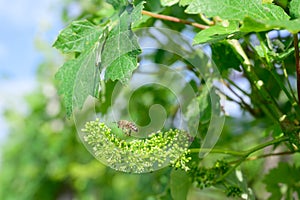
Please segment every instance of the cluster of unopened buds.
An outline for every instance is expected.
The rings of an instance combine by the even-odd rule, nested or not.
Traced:
[[[92,147],[92,151],[96,158],[111,167],[120,171],[138,173],[150,172],[168,165],[188,171],[190,169],[186,164],[192,159],[189,156],[189,148],[190,138],[189,134],[185,131],[177,129],[171,129],[165,132],[160,131],[150,134],[146,139],[134,139],[130,141],[126,141],[118,138],[106,124],[97,119],[94,121],[87,122],[82,130],[84,134],[83,138],[86,143]]]

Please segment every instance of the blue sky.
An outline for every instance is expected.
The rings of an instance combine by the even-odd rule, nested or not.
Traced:
[[[17,106],[21,109],[26,109],[22,107],[22,96],[27,93],[33,90],[36,84],[35,79],[35,71],[38,65],[43,59],[42,55],[35,49],[34,40],[37,36],[42,38],[47,41],[51,45],[62,26],[60,19],[61,10],[59,0],[42,0],[38,1],[30,0],[0,0],[0,24],[1,28],[0,35],[0,143],[7,131],[7,127],[1,116],[3,109],[7,107]]]

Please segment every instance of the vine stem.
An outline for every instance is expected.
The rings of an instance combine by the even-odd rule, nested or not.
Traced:
[[[288,78],[288,75],[287,70],[285,66],[285,63],[282,61],[281,63],[282,69],[284,76],[286,79],[291,95],[292,94],[294,101],[295,102],[297,103],[297,99],[293,91],[293,89],[290,82]]]
[[[255,116],[255,112],[253,108],[252,110],[252,107],[243,100],[245,99],[241,97],[228,83],[222,80],[221,81],[236,97],[241,101],[237,103],[239,104],[247,110],[254,116]],[[229,96],[220,91],[222,93],[227,97]],[[236,102],[236,101],[232,99],[232,100]]]
[[[295,34],[293,35],[294,41],[295,56],[296,66],[297,82],[297,86],[298,102],[299,107],[300,105],[300,78],[300,66],[299,53],[298,38],[298,34]]]
[[[242,151],[241,151],[223,150],[225,149],[217,149],[201,148],[192,148],[191,150],[190,148],[190,153],[197,153],[201,152],[202,153],[212,153],[227,154],[237,156],[242,156],[246,153]]]
[[[246,160],[249,161],[256,160],[262,158],[264,158],[272,156],[277,156],[288,155],[296,153],[293,151],[287,151],[287,152],[271,153],[261,155],[257,156],[248,157]]]
[[[268,70],[272,75],[277,83],[283,91],[288,98],[291,104],[294,108],[298,117],[300,117],[300,108],[298,104],[298,101],[294,97],[293,92],[289,92],[288,90],[280,78],[276,70],[271,61],[267,52],[267,47],[259,34],[257,34],[257,36],[260,42],[260,46],[262,47],[264,54],[265,60],[260,57],[258,53],[251,43],[249,43],[249,45],[258,56],[262,62],[263,63],[267,66],[266,67]],[[288,86],[289,84],[288,75],[287,77],[286,75]],[[267,37],[267,41],[271,40],[266,36]],[[298,78],[297,80],[299,80]],[[299,53],[298,54],[299,56]]]
[[[236,169],[243,161],[247,160],[248,156],[253,153],[266,147],[272,145],[282,142],[290,140],[288,136],[285,136],[263,143],[252,148],[247,151],[244,152],[242,157],[236,161],[235,160],[236,164],[232,167],[215,182],[220,182],[224,179]]]
[[[231,45],[238,55],[239,54],[243,59],[242,66],[245,73],[248,77],[253,86],[257,89],[258,92],[261,96],[264,102],[260,102],[260,106],[267,115],[276,123],[278,123],[282,114],[278,106],[272,97],[266,89],[263,82],[258,78],[256,74],[253,70],[253,67],[248,57],[240,44],[237,40],[228,40],[227,42]]]
[[[233,81],[229,78],[225,79],[232,85],[246,96],[250,98],[250,95],[244,90],[240,87]]]
[[[165,20],[173,22],[185,24],[190,25],[194,27],[198,28],[202,30],[209,28],[209,26],[208,26],[194,22],[189,21],[166,15],[158,14],[143,10],[142,9],[142,14],[145,15],[150,16],[154,18]]]
[[[251,150],[243,151],[236,151],[223,149],[219,149],[201,148],[195,148],[189,149],[190,151],[190,153],[200,153],[198,152],[207,153],[215,153],[232,155],[236,156],[247,157],[251,154],[266,147],[280,142],[287,141],[289,140],[289,137],[281,137],[264,143],[250,149]],[[273,153],[256,156],[249,158],[249,160],[253,160],[257,158],[266,157],[276,155],[281,155],[286,154],[293,153],[295,152],[284,152],[282,153]]]
[[[273,140],[263,143],[252,148],[247,151],[246,152],[244,156],[248,157],[251,154],[268,146],[282,142],[290,140],[289,139],[289,137],[288,136],[284,136],[284,137],[277,138]]]

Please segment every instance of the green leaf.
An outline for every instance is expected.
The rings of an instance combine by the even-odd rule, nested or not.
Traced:
[[[198,103],[198,98],[196,97],[194,98],[193,98],[187,107],[187,109],[185,113],[184,112],[184,117],[189,120],[188,121],[189,133],[193,136],[195,136],[197,132],[199,122],[200,112],[200,105]]]
[[[137,65],[137,60],[136,56],[129,55],[131,54],[129,53],[125,54],[122,55],[115,60],[113,62],[106,70],[105,77],[106,80],[110,79],[114,81],[115,80],[119,80],[123,83],[127,83],[129,80],[132,74],[132,71],[137,68],[138,64]]]
[[[182,6],[186,6],[190,4],[193,0],[180,0],[179,5]]]
[[[263,4],[268,3],[270,4],[273,3],[273,0],[262,0],[262,2]]]
[[[120,16],[120,21],[113,29],[109,34],[108,38],[105,45],[104,50],[102,54],[102,67],[106,70],[105,75],[105,79],[119,80],[123,83],[127,83],[133,71],[133,70],[137,68],[137,55],[139,55],[141,51],[138,43],[137,38],[131,30],[131,24],[137,22],[141,17],[141,12],[143,1],[132,10],[132,8],[128,6]]]
[[[107,0],[105,1],[110,4],[115,8],[113,9],[117,10],[122,7],[127,5],[129,3],[128,0]]]
[[[247,16],[244,20],[242,25],[240,29],[243,32],[259,32],[267,30],[272,29],[272,27],[267,26],[263,23],[266,23],[262,20],[256,20],[252,18],[248,17]]]
[[[63,95],[63,100],[66,108],[66,112],[67,116],[70,116],[72,113],[72,96],[74,83],[77,72],[80,66],[81,65],[77,65],[78,60],[73,59],[64,63],[64,64],[58,71],[55,76],[55,78],[59,81],[60,81],[58,89],[58,93],[59,95]]]
[[[271,4],[262,4],[262,0],[225,0],[227,1],[213,0],[206,1],[200,0],[195,0],[187,7],[186,12],[190,14],[194,14],[203,13],[208,17],[213,17],[218,16],[223,19],[234,20],[243,20],[245,16],[251,17],[256,19],[275,20],[288,20],[289,17],[284,11],[281,7]]]
[[[179,0],[160,0],[160,1],[163,7],[164,6],[171,6],[179,2]]]
[[[97,71],[99,67],[97,62],[100,62],[100,58],[99,55],[105,43],[106,35],[106,30],[98,42],[92,47],[86,51],[80,54],[78,57],[67,62],[62,66],[56,74],[56,79],[60,82],[58,93],[63,96],[64,104],[65,102],[67,116],[70,116],[72,113],[74,108],[82,108],[83,105],[86,99],[89,95],[96,96],[100,79],[100,76],[98,76]]]
[[[218,42],[220,43],[215,43],[211,45],[212,51],[212,59],[218,68],[222,75],[228,71],[228,69],[232,68],[238,71],[241,71],[240,66],[240,65],[242,58],[237,54],[235,52],[232,48],[232,46],[227,43],[228,42],[224,43]]]
[[[81,54],[76,58],[65,63],[59,70],[56,75],[56,78],[59,82],[59,94],[63,95],[64,102],[66,107],[68,117],[72,114],[73,109],[77,108],[81,109],[88,96],[96,96],[96,92],[98,91],[100,78],[96,72],[101,71],[106,69],[105,79],[118,80],[125,84],[129,79],[133,71],[137,66],[137,55],[141,52],[137,40],[137,39],[131,30],[131,24],[137,22],[141,17],[141,11],[143,7],[143,1],[134,8],[132,4],[128,5],[120,16],[120,21],[112,30],[109,34],[86,20],[74,22],[61,33],[54,45],[56,47],[63,50],[63,52],[80,52]]]
[[[137,23],[142,17],[142,13],[141,12],[143,8],[144,0],[137,5],[135,7],[133,4],[129,4],[125,9],[119,16],[119,21],[117,25],[112,29],[110,36],[121,34],[122,32],[129,31],[132,27],[132,25]]]
[[[290,3],[290,4],[289,8],[290,6],[289,12],[290,10],[290,15],[294,18],[300,18],[300,1],[298,0],[292,0]]]
[[[95,69],[96,71],[95,62],[96,56],[95,51],[87,51],[79,56],[78,58],[70,60],[63,65],[56,74],[56,79],[60,82],[59,86],[58,93],[63,96],[64,103],[66,107],[67,116],[71,116],[73,109],[73,98],[75,90],[80,90],[81,95],[77,95],[77,107],[81,108],[85,100],[88,95],[93,95],[94,91],[92,91],[93,87],[93,78],[95,75]],[[80,81],[82,87],[75,87],[76,81]]]
[[[237,21],[229,21],[229,22],[221,24],[218,24],[207,29],[201,31],[196,35],[194,39],[193,44],[195,44],[208,43],[206,42],[213,43],[222,40],[231,38],[237,34],[238,34],[239,29],[239,25]]]
[[[196,98],[198,98],[198,102],[200,113],[200,123],[204,124],[208,122],[211,118],[211,112],[212,114],[211,105],[211,101],[209,97],[211,90],[207,87],[209,86],[203,86],[199,96]]]
[[[283,162],[279,163],[278,167],[271,170],[269,172],[265,177],[264,180],[265,185],[266,183],[266,190],[273,194],[268,198],[271,199],[291,199],[286,195],[290,195],[288,193],[292,194],[293,190],[299,193],[297,194],[300,195],[300,187],[299,183],[300,183],[299,179],[300,175],[300,168],[296,168],[295,166],[291,166],[287,163],[281,163]],[[287,192],[285,192],[280,188],[282,187],[286,186]]]
[[[172,198],[175,200],[181,200],[186,199],[189,189],[191,185],[191,181],[189,179],[188,175],[182,170],[177,170],[173,169],[171,172],[170,179],[170,187]]]
[[[244,20],[243,24],[240,29],[240,31],[245,32],[257,32],[266,31],[274,29],[285,29],[291,32],[292,33],[296,33],[300,31],[300,19],[290,20],[274,20],[276,21],[270,20],[261,20],[253,18],[246,17]]]
[[[142,20],[143,22],[143,15],[141,14],[144,7],[143,4],[146,2],[144,1],[141,2],[137,5],[136,6],[133,10],[131,14],[131,23],[132,28],[136,27]]]
[[[82,20],[78,21],[75,21],[71,23],[71,24],[61,31],[58,37],[52,46],[60,50],[64,53],[78,52],[82,52],[87,49],[94,45],[95,43],[99,38],[102,33],[102,27],[98,26],[97,26],[86,20]]]

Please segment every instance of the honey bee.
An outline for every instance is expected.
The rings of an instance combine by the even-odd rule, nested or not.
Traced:
[[[132,131],[137,132],[138,132],[138,129],[136,125],[132,122],[125,120],[121,120],[117,122],[118,128],[119,128],[123,129],[121,130],[124,131],[126,135],[130,136]]]

